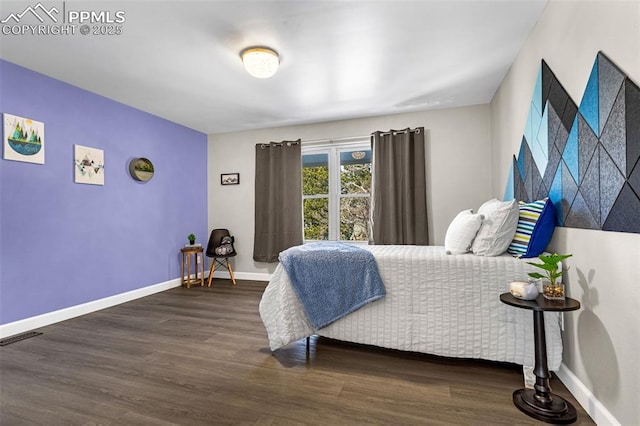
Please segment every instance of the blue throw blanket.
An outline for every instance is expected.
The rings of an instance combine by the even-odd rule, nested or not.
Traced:
[[[280,253],[279,260],[287,272],[293,287],[306,312],[308,319],[317,330],[322,328],[367,304],[385,296],[386,292],[373,253],[355,246],[337,242],[318,242],[290,248]]]

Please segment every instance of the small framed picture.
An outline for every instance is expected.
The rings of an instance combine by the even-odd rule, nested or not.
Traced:
[[[239,173],[229,173],[225,174],[221,174],[221,185],[236,185],[240,183]]]

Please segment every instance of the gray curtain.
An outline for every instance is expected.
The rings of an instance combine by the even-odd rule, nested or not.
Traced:
[[[253,259],[262,262],[277,262],[279,252],[293,246],[303,244],[302,207],[301,146],[300,140],[277,143],[261,144],[256,144],[255,207],[255,227]]]
[[[370,244],[399,244],[428,245],[427,205],[426,199],[425,158],[424,128],[384,132],[377,131],[371,135],[373,159],[373,170]]]

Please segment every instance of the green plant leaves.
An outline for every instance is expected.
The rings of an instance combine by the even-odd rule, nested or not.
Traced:
[[[531,265],[537,267],[546,271],[546,274],[542,274],[537,272],[533,272],[528,274],[530,277],[538,279],[548,279],[552,285],[555,285],[556,280],[562,276],[562,269],[559,270],[558,263],[572,256],[572,254],[561,255],[557,254],[553,254],[551,255],[541,255],[537,257],[543,262],[541,263],[526,262]]]
[[[541,274],[537,272],[531,272],[533,273],[528,273],[529,276],[536,279],[542,279],[546,278],[546,275]]]

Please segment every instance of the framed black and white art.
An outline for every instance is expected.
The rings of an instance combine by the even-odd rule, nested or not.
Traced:
[[[239,173],[228,173],[224,174],[221,174],[221,185],[237,185],[241,182],[240,181]]]

